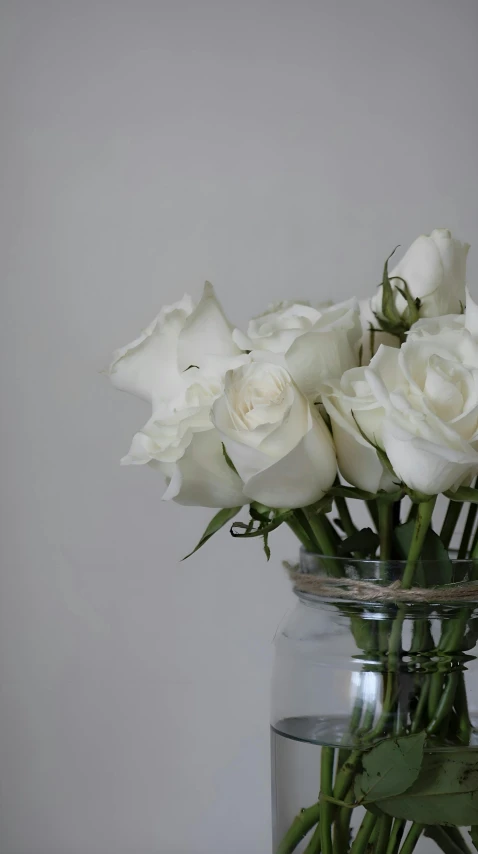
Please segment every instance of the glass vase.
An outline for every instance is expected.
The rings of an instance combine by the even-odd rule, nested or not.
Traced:
[[[272,780],[273,854],[412,854],[467,854],[478,848],[478,796],[478,605],[473,601],[420,602],[368,601],[300,592],[296,587],[297,604],[277,633],[272,689]],[[300,572],[309,575],[333,574],[374,583],[378,589],[400,580],[405,563],[322,558],[302,551]],[[465,582],[477,576],[472,561],[453,561],[453,582]],[[429,580],[439,576],[441,567],[428,561],[421,568]]]

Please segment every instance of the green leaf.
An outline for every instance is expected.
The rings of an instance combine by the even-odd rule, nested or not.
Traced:
[[[422,559],[417,566],[415,573],[415,585],[425,587],[432,587],[448,584],[453,581],[453,567],[447,551],[440,538],[430,527],[426,535],[421,554]],[[415,520],[411,519],[405,523],[395,528],[393,535],[396,548],[404,560],[408,557],[410,547],[415,527]]]
[[[454,492],[448,492],[444,493],[446,497],[453,501],[458,501],[462,503],[478,503],[478,490],[470,487],[461,487]]]
[[[230,531],[233,537],[240,538],[244,537],[247,538],[260,537],[274,530],[282,524],[290,514],[291,510],[276,516],[271,521],[262,523],[262,521],[257,528],[251,530],[250,524],[246,524],[239,522],[235,522],[231,527]],[[238,529],[244,531],[244,533],[237,533]]]
[[[410,519],[405,523],[394,528],[393,536],[397,550],[400,554],[401,558],[406,559],[408,556],[412,540],[415,527],[415,519]]]
[[[220,443],[222,444],[222,449],[223,455],[228,466],[236,475],[238,473],[234,464],[229,456],[224,443]]]
[[[394,738],[388,738],[381,741],[364,755],[362,762],[362,773],[357,776],[355,783],[355,793],[357,800],[365,804],[380,801],[378,805],[382,810],[382,799],[394,798],[407,790],[416,781],[419,774],[423,758],[423,753],[426,737],[425,732],[416,735]]]
[[[380,800],[380,808],[386,813],[395,817],[430,825],[441,825],[453,827],[470,826],[475,821],[478,814],[478,757],[475,751],[463,748],[461,749],[425,753],[418,778],[407,791],[394,797]]]
[[[256,502],[251,502],[249,510],[251,516],[255,521],[264,522],[269,522],[271,516],[274,512],[271,508]]]
[[[376,497],[374,493],[367,492],[354,487],[340,486],[336,486],[329,489],[328,495],[336,497],[350,498],[362,500],[370,500]]]
[[[337,550],[340,555],[349,555],[354,552],[360,552],[366,557],[374,555],[380,543],[380,538],[371,528],[367,527],[355,532],[340,543]]]
[[[436,825],[434,826],[428,826],[424,831],[424,836],[432,839],[444,854],[470,854],[470,850],[466,842],[458,829],[450,827],[441,827]]]
[[[257,502],[251,502],[249,509],[251,519],[247,525],[241,522],[235,522],[231,527],[230,532],[233,537],[246,538],[262,537],[264,550],[267,560],[270,559],[271,553],[268,541],[269,534],[283,523],[292,513],[290,509],[284,510],[270,508]],[[254,528],[254,522],[259,524]]]
[[[478,851],[478,825],[474,825],[471,829],[470,833],[471,839],[476,850]]]
[[[433,561],[433,567],[426,565],[424,569],[425,581],[425,586],[436,586],[450,584],[453,580],[453,567],[447,550],[443,544],[439,536],[429,527],[422,550],[422,558],[426,561]]]
[[[219,530],[236,515],[243,508],[239,507],[222,509],[214,516],[205,530],[203,535],[194,549],[181,560],[185,560],[197,551],[201,547]]]
[[[307,505],[307,512],[313,512],[317,514],[325,514],[331,511],[333,502],[333,499],[329,491],[329,493],[325,495],[318,501],[311,505]]]
[[[419,310],[421,306],[421,301],[417,298],[413,298],[406,281],[400,277],[392,277],[392,280],[398,280],[402,282],[402,287],[395,285],[396,291],[407,301],[407,308],[402,318],[406,323],[409,326],[413,325],[419,318]]]
[[[344,486],[341,485],[332,487],[328,492],[328,496],[348,498],[368,501],[377,498],[379,498],[384,501],[396,502],[403,497],[403,489],[397,489],[396,491],[390,492],[379,491],[378,493],[373,493],[358,489],[359,488]]]
[[[413,297],[405,279],[399,276],[389,276],[388,269],[388,262],[396,250],[394,250],[384,264],[383,277],[381,285],[382,291],[381,311],[374,313],[378,324],[381,329],[398,337],[402,343],[410,327],[420,318],[421,300]],[[406,309],[400,314],[396,304],[396,296],[398,292],[406,302]]]

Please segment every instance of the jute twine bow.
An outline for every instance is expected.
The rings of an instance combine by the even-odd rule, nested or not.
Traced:
[[[331,578],[324,575],[316,575],[298,571],[297,565],[283,563],[296,590],[326,598],[349,600],[355,600],[365,602],[391,602],[424,603],[434,604],[459,602],[478,603],[478,581],[454,583],[438,587],[422,588],[415,587],[403,591],[399,580],[383,587],[379,582],[355,580],[346,578]]]

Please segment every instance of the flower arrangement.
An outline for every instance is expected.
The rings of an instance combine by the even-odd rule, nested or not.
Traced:
[[[267,558],[270,554],[269,534],[286,523],[307,551],[323,556],[323,570],[331,583],[344,584],[330,558],[349,555],[351,560],[404,561],[404,574],[395,588],[397,606],[381,651],[384,699],[382,713],[374,716],[367,736],[351,750],[323,758],[321,793],[309,824],[300,815],[277,850],[281,854],[295,851],[307,832],[314,831],[306,852],[409,854],[426,832],[446,854],[478,850],[478,756],[470,747],[472,729],[454,654],[470,649],[470,635],[476,639],[476,620],[471,602],[477,599],[478,529],[476,525],[478,461],[478,307],[466,289],[467,247],[442,228],[419,237],[391,270],[391,256],[385,261],[381,283],[370,299],[314,306],[301,302],[282,302],[251,320],[245,333],[229,324],[209,282],[197,303],[188,296],[163,310],[135,341],[116,352],[109,373],[114,386],[146,399],[152,406],[152,416],[134,437],[122,464],[147,465],[160,470],[167,482],[164,499],[218,509],[195,550],[229,522],[234,537],[262,537]],[[419,595],[449,601],[465,597],[466,603],[447,625],[438,644],[431,640],[423,621],[421,637],[414,638],[414,668],[432,653],[449,655],[446,666],[440,658],[441,674],[425,678],[406,717],[397,721],[393,679],[403,666],[403,603]],[[336,833],[345,811],[365,805],[365,818],[354,840]],[[427,745],[436,738],[458,746],[453,758],[429,768]],[[450,544],[465,504],[466,520],[457,555],[466,562],[466,573],[458,577],[452,566]],[[354,511],[357,500],[365,503],[372,522],[358,528]],[[440,494],[448,500],[444,521],[438,520],[435,505]],[[428,576],[424,568],[434,559],[441,577]],[[415,789],[423,796],[410,807],[405,794]],[[453,798],[454,819],[444,804],[445,794]],[[467,840],[458,828],[470,828]],[[400,847],[407,820],[408,834]]]

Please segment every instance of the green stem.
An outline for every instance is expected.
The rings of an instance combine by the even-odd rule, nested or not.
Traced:
[[[411,733],[414,734],[420,732],[424,724],[424,716],[427,708],[429,688],[429,677],[427,676],[423,682],[421,687],[419,699],[413,718],[411,729]]]
[[[407,836],[400,850],[400,854],[410,854],[414,851],[419,840],[423,832],[425,826],[421,824],[414,823],[411,827]]]
[[[321,553],[325,558],[329,557],[333,558],[336,554],[336,549],[335,544],[330,534],[329,528],[324,517],[319,514],[309,510],[302,511],[306,518],[318,547],[317,551]],[[332,577],[341,577],[343,573],[340,562],[324,559],[323,564]]]
[[[387,847],[393,822],[393,817],[385,815],[379,819],[379,831],[374,853],[375,854],[386,854]]]
[[[365,502],[369,512],[370,516],[375,527],[378,532],[379,526],[378,511],[376,499],[372,499]]]
[[[478,558],[478,527],[476,528],[470,551],[470,559],[474,559]]]
[[[436,501],[436,496],[434,496],[427,501],[421,502],[418,506],[414,531],[406,565],[401,585],[402,589],[408,589],[412,586],[416,567],[418,561],[422,550],[427,532],[430,525],[434,508]]]
[[[459,718],[458,737],[463,744],[468,745],[473,728],[470,718],[468,704],[465,681],[463,673],[460,673],[455,698],[455,707]]]
[[[320,813],[320,804],[317,802],[311,806],[302,810],[296,817],[276,850],[276,854],[292,854],[302,840],[307,834],[318,822]]]
[[[374,737],[382,734],[387,727],[396,701],[396,680],[391,676],[398,668],[402,647],[402,633],[403,625],[406,615],[406,606],[400,605],[390,633],[387,663],[389,675],[381,716],[370,735]],[[410,589],[413,583],[416,568],[431,521],[436,500],[436,496],[418,504],[414,528],[406,565],[401,585],[402,589]]]
[[[446,549],[448,549],[463,506],[460,502],[450,501],[447,510],[440,533],[440,538]]]
[[[334,823],[333,840],[333,848],[334,854],[342,854],[349,849],[350,831],[350,827],[352,815],[352,808],[344,807],[338,810]],[[351,805],[354,800],[354,792],[350,790],[346,798],[346,802]]]
[[[345,498],[336,496],[335,499],[335,503],[345,535],[350,536],[358,531],[353,521]]]
[[[361,761],[362,752],[359,750],[353,750],[346,762],[341,767],[337,774],[333,791],[333,795],[334,799],[341,801],[345,800]]]
[[[333,545],[333,554],[335,555],[337,552],[337,548],[340,544],[342,542],[342,538],[328,517],[325,513],[321,513],[320,516],[324,527],[327,531],[329,537]]]
[[[380,560],[385,561],[389,560],[391,556],[392,538],[392,526],[393,504],[389,501],[377,499],[378,511],[379,532],[380,544]]]
[[[320,801],[320,826],[321,850],[322,854],[333,854],[332,836],[331,834],[332,828],[334,807],[332,803],[324,799]],[[335,756],[335,752],[334,748],[323,746],[321,752],[320,794],[329,797],[333,797],[333,776]]]
[[[321,830],[320,823],[318,823],[315,828],[314,832],[305,850],[304,854],[321,854]]]
[[[478,504],[470,504],[468,511],[464,529],[457,557],[461,560],[466,558],[469,544],[478,511]]]
[[[310,552],[315,552],[315,545],[309,533],[303,524],[303,520],[299,516],[298,511],[294,511],[293,516],[288,516],[287,523],[290,528],[297,537],[306,550]]]
[[[368,843],[373,830],[377,821],[377,816],[371,812],[367,811],[350,850],[350,854],[363,854],[366,852]]]
[[[433,719],[442,695],[443,687],[444,675],[441,671],[430,674],[429,681],[428,698],[427,702],[428,710],[428,715],[430,719]]]
[[[460,674],[456,671],[448,675],[444,691],[442,692],[441,697],[432,719],[426,729],[428,734],[435,735],[439,733],[441,727],[448,717],[452,710],[454,702]]]
[[[439,734],[441,727],[446,724],[458,695],[458,700],[461,704],[460,723],[460,738],[465,737],[466,719],[463,708],[463,698],[460,688],[462,681],[462,674],[458,671],[450,672],[448,664],[444,671],[443,666],[431,676],[428,703],[430,721],[428,731],[433,734]],[[443,623],[442,634],[436,650],[442,655],[452,659],[462,651],[463,639],[470,613],[469,609],[461,608],[456,616]]]
[[[369,852],[373,852],[375,854],[376,850],[376,846],[380,829],[380,819],[378,816],[376,821],[371,834],[369,838],[368,846],[367,847]]]
[[[321,554],[328,556],[335,556],[335,547],[327,529],[321,516],[313,511],[302,510],[303,513],[316,542]]]
[[[393,824],[387,849],[386,850],[386,854],[398,854],[400,843],[404,833],[406,822],[401,819],[395,819]]]

